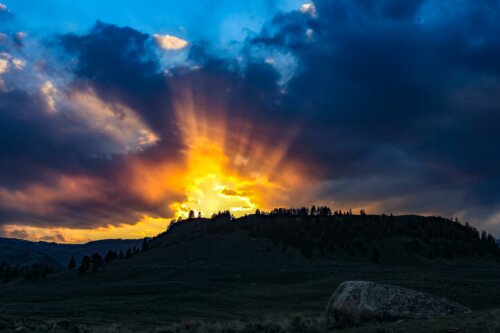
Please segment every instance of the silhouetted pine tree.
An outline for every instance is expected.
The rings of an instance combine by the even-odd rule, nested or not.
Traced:
[[[89,270],[90,266],[91,260],[89,256],[85,255],[82,259],[81,263],[78,270],[79,274],[84,274]]]
[[[103,266],[104,262],[102,256],[98,253],[94,253],[92,256],[92,263],[97,267],[99,267]]]
[[[148,251],[149,247],[149,243],[147,238],[146,237],[143,241],[141,249],[143,253],[144,252]]]
[[[114,261],[114,254],[112,250],[109,250],[104,259],[104,260],[106,264],[112,261],[113,259]]]
[[[70,257],[72,258],[70,259],[68,265],[68,269],[73,270],[76,268],[76,261],[74,257]]]

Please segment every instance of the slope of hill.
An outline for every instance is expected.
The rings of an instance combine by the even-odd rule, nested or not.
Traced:
[[[7,238],[0,238],[0,262],[2,262],[2,258],[6,256],[5,248],[22,253],[36,253],[49,258],[59,266],[66,267],[71,257],[75,257],[78,263],[83,255],[91,255],[97,252],[104,256],[108,250],[125,251],[129,248],[137,247],[140,248],[143,240],[132,240],[114,239],[94,241],[83,244],[63,244],[48,242],[36,242],[24,240]],[[24,265],[29,262],[29,258],[21,256],[17,257],[13,256],[8,263],[11,265],[19,264]]]
[[[161,247],[175,242],[195,239],[208,234],[224,234],[238,231],[246,231],[250,237],[268,239],[284,248],[293,247],[300,250],[305,257],[323,256],[327,253],[340,249],[353,255],[364,255],[380,261],[380,250],[375,243],[380,242],[394,245],[396,251],[390,251],[383,259],[392,262],[402,254],[414,253],[419,257],[452,259],[456,256],[492,256],[500,258],[500,252],[492,235],[477,230],[468,224],[464,225],[441,217],[427,217],[411,215],[404,216],[368,215],[304,215],[286,214],[251,215],[235,219],[226,214],[210,219],[194,219],[172,224],[167,232],[160,235],[150,242],[151,247]]]
[[[221,322],[236,321],[243,323],[267,320],[271,322],[292,321],[297,315],[304,322],[317,322],[331,294],[340,283],[347,280],[369,280],[404,286],[448,298],[478,310],[500,306],[500,292],[498,285],[500,270],[497,253],[491,249],[488,239],[475,238],[475,231],[445,219],[408,216],[398,217],[369,216],[365,217],[304,217],[280,215],[276,216],[252,216],[231,220],[223,216],[213,219],[197,219],[174,224],[168,231],[151,240],[148,251],[139,253],[128,260],[115,260],[93,272],[80,275],[74,271],[60,273],[33,284],[21,281],[8,285],[0,285],[0,311],[5,317],[39,327],[51,327],[55,321],[65,320],[82,327],[99,326],[104,330],[150,332],[160,327],[176,325],[176,330],[169,328],[164,331],[180,332],[205,331],[192,328],[195,322],[210,323],[218,322],[217,327],[225,327]],[[441,329],[453,328],[454,321],[445,322]],[[374,260],[372,255],[374,247],[379,251],[379,261]],[[445,243],[451,248],[452,257],[446,256]],[[245,330],[231,329],[224,332],[241,332]],[[439,247],[438,254],[430,256]]]
[[[21,266],[33,266],[31,265],[47,266],[55,268],[59,270],[63,269],[66,267],[44,254],[36,251],[19,249],[15,248],[11,248],[7,246],[2,246],[0,249],[0,263],[5,264],[12,266],[20,265]]]

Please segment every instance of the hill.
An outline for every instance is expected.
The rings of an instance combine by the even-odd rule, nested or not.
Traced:
[[[4,246],[0,248],[0,263],[12,266],[20,265],[21,266],[31,266],[35,265],[52,267],[62,271],[65,267],[48,256],[42,253],[36,251],[30,250],[23,250]]]
[[[316,325],[332,292],[342,281],[359,279],[389,283],[427,292],[462,303],[488,316],[488,309],[500,306],[500,291],[497,287],[500,268],[497,249],[491,246],[491,241],[473,228],[443,218],[410,216],[301,216],[289,214],[255,215],[235,219],[223,214],[212,219],[193,219],[174,224],[166,232],[151,240],[148,251],[135,254],[131,259],[115,260],[101,267],[94,273],[90,271],[82,275],[73,270],[50,276],[36,283],[20,281],[0,286],[0,310],[5,317],[24,325],[30,325],[43,332],[42,327],[51,328],[55,322],[63,320],[81,328],[99,327],[103,330],[150,332],[163,327],[164,331],[179,332],[207,331],[222,332],[225,325],[232,326],[224,332],[286,332],[259,327],[269,325]],[[440,321],[440,329],[454,328],[458,321]],[[402,327],[425,327],[425,322]],[[464,320],[464,326],[480,317],[476,317]],[[373,248],[379,252],[378,260],[374,260]]]
[[[463,257],[477,256],[482,257],[487,256],[500,257],[500,250],[496,245],[496,240],[484,231],[480,232],[468,224],[463,225],[458,222],[439,217],[427,217],[411,215],[401,216],[373,215],[331,214],[317,215],[301,214],[294,210],[291,214],[286,209],[275,213],[252,215],[234,219],[227,213],[222,213],[210,219],[192,219],[172,224],[167,232],[160,235],[150,242],[151,248],[164,246],[180,241],[188,241],[212,233],[224,234],[239,231],[246,231],[250,237],[268,239],[285,250],[289,247],[299,249],[305,257],[323,256],[327,253],[340,249],[352,255],[368,256],[376,261],[380,261],[380,250],[377,246],[377,241],[384,245],[391,244],[395,251],[390,251],[384,259],[394,262],[401,253],[413,253],[420,257],[426,257],[431,260],[438,257],[452,259],[456,256]]]
[[[94,241],[83,244],[64,244],[49,242],[36,242],[18,239],[6,238],[0,238],[0,263],[4,262],[10,265],[27,265],[33,259],[25,255],[29,252],[35,256],[42,256],[49,259],[55,267],[66,267],[71,257],[73,257],[79,262],[84,255],[91,255],[96,252],[104,256],[110,250],[121,251],[125,251],[130,248],[141,246],[143,240],[132,240],[114,239]],[[10,255],[15,252],[24,255],[14,256]],[[9,262],[4,258],[9,254]],[[11,252],[5,252],[7,248]]]

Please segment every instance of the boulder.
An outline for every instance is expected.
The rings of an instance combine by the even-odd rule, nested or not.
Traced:
[[[325,315],[327,328],[349,326],[356,326],[369,321],[387,321],[403,319],[421,319],[456,314],[466,314],[472,311],[464,306],[446,299],[433,296],[429,294],[397,286],[390,285],[366,281],[347,281],[340,284],[331,297],[327,306]]]

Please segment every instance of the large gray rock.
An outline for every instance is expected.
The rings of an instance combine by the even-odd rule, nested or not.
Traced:
[[[327,328],[358,325],[368,321],[386,321],[410,318],[411,319],[420,319],[455,314],[465,314],[472,311],[464,306],[446,299],[440,298],[421,292],[396,286],[366,281],[348,281],[340,284],[331,297],[328,304],[325,315]]]

